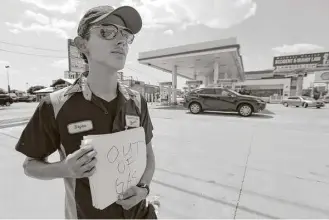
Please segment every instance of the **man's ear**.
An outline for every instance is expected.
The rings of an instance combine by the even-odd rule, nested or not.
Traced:
[[[79,49],[81,53],[86,54],[90,53],[89,52],[87,46],[87,40],[82,38],[83,37],[77,36],[74,40],[74,42],[75,46]]]

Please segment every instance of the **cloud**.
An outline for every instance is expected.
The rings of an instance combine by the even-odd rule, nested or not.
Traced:
[[[33,12],[33,11],[28,10],[24,13],[27,17],[31,18],[44,25],[50,25],[56,28],[71,29],[73,29],[76,25],[77,23],[74,21],[69,21],[62,19],[53,18],[51,19],[45,15],[38,13]]]
[[[57,19],[55,18],[51,20],[51,22],[54,27],[66,29],[72,29],[78,24],[74,21],[69,21],[62,19]]]
[[[10,65],[10,62],[9,61],[1,60],[0,61],[0,66]]]
[[[10,27],[12,27],[11,32],[17,34],[21,32],[22,31],[27,31],[40,33],[43,32],[55,33],[58,37],[64,38],[68,38],[68,34],[67,33],[64,29],[70,30],[76,26],[76,22],[74,21],[66,21],[68,20],[54,18],[50,19],[48,16],[28,10],[24,11],[24,15],[28,18],[32,19],[38,23],[33,23],[29,25],[25,25],[24,26],[22,22],[14,23],[6,22],[5,24]]]
[[[42,24],[49,24],[50,20],[49,17],[46,16],[40,13],[36,13],[32,11],[28,10],[27,9],[24,13],[27,17],[31,18]]]
[[[69,37],[66,31],[63,30],[59,28],[55,27],[51,25],[44,25],[36,23],[32,23],[32,24],[28,26],[24,26],[21,22],[17,23],[15,23],[5,22],[6,25],[15,29],[17,29],[21,31],[33,32],[37,32],[39,34],[42,32],[54,33],[59,37],[67,39]]]
[[[181,28],[185,28],[189,26],[202,24],[212,28],[217,28],[224,29],[240,23],[245,20],[255,15],[257,8],[257,4],[252,0],[202,0],[204,1],[196,0],[123,0],[120,5],[129,5],[137,8],[143,18],[144,28],[160,29],[168,27],[176,26]]]
[[[14,34],[18,34],[22,32],[21,31],[17,29],[10,29],[9,31]]]
[[[60,59],[62,60],[57,60],[52,63],[51,66],[59,69],[67,70],[68,68],[68,59]]]
[[[57,4],[53,4],[54,1],[52,0],[19,0],[22,2],[34,5],[37,7],[48,11],[59,12],[63,14],[73,13],[77,11],[76,10],[80,2],[80,0],[68,0],[62,1],[64,0],[57,1],[56,0]]]
[[[284,44],[283,46],[272,48],[272,49],[277,56],[282,55],[289,55],[306,53],[319,52],[323,50],[324,48],[321,46],[316,45],[312,44],[298,44],[288,45]]]
[[[165,33],[163,34],[168,35],[173,35],[174,33],[174,31],[170,29],[163,32]]]

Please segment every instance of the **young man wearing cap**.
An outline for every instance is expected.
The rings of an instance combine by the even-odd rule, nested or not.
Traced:
[[[123,69],[128,51],[128,45],[134,41],[134,34],[139,32],[142,26],[141,16],[134,8],[126,6],[115,9],[109,6],[94,7],[86,13],[80,22],[78,29],[78,35],[74,40],[76,45],[88,61],[89,71],[84,74],[71,86],[52,93],[41,101],[35,112],[22,134],[15,149],[28,157],[23,166],[27,176],[45,180],[64,178],[66,195],[65,200],[65,218],[94,219],[132,218],[136,219],[156,218],[154,207],[146,202],[146,198],[149,193],[149,188],[155,168],[154,156],[151,141],[153,136],[152,132],[153,128],[145,99],[138,93],[127,88],[120,84],[117,79],[117,71]],[[82,136],[118,132],[129,128],[143,126],[145,131],[147,150],[147,166],[139,184],[127,190],[116,203],[103,210],[98,210],[93,207],[91,197],[88,178],[94,173],[97,167],[96,152],[92,146],[81,145]],[[49,163],[46,158],[56,151],[60,153],[61,161],[56,163]]]

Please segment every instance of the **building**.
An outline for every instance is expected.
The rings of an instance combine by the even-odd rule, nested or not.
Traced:
[[[59,78],[61,79],[53,80],[52,84],[48,87],[34,92],[36,94],[36,98],[38,102],[39,101],[48,94],[53,92],[71,85],[74,83],[75,79],[71,79]]]
[[[42,98],[43,98],[50,93],[54,92],[55,91],[53,87],[48,87],[43,89],[42,89],[34,92],[36,96],[36,101],[38,102],[42,100]]]
[[[310,75],[314,75],[315,79],[319,75],[318,80],[314,80],[311,82],[312,86],[317,83],[326,83],[329,79],[326,78],[325,73],[329,71],[329,52],[320,52],[322,53],[299,54],[295,55],[274,57],[273,62],[274,71],[274,75],[277,76],[292,77],[294,85],[296,80],[296,92],[292,91],[293,95],[302,95],[304,77]]]
[[[276,101],[288,96],[293,96],[302,95],[304,90],[308,88],[303,87],[304,81],[304,77],[314,74],[316,79],[311,84],[312,86],[321,87],[321,92],[324,85],[328,88],[329,82],[329,61],[328,63],[329,53],[321,53],[305,54],[286,56],[274,57],[273,62],[273,68],[265,70],[244,72],[246,81],[236,83],[236,88],[239,89],[244,88],[250,91],[251,95],[267,98]]]
[[[54,91],[64,88],[71,85],[75,82],[76,79],[71,79],[59,78],[61,79],[53,80],[53,81],[51,85],[49,86],[52,87],[54,88]]]
[[[123,84],[134,90],[139,92],[146,100],[148,102],[155,102],[160,91],[160,90],[159,86],[147,84],[144,83],[146,82],[135,80],[131,77],[125,77],[121,76],[120,79]]]
[[[240,46],[237,42],[236,38],[230,38],[219,40],[206,42],[156,50],[139,53],[138,61],[142,64],[162,71],[168,73],[172,74],[172,79],[169,91],[172,91],[171,102],[175,104],[177,103],[177,76],[185,78],[188,80],[201,80],[205,86],[216,84],[234,86],[234,82],[244,81],[244,70],[242,58],[240,54]]]

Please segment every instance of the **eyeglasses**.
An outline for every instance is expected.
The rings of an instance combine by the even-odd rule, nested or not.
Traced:
[[[93,26],[88,30],[87,34],[89,35],[91,30],[93,29],[100,28],[99,31],[100,36],[104,39],[107,40],[111,40],[115,39],[119,31],[123,37],[124,37],[128,44],[132,44],[132,43],[134,39],[134,34],[127,28],[122,28],[116,25],[112,24],[104,24],[102,25],[97,25]]]

